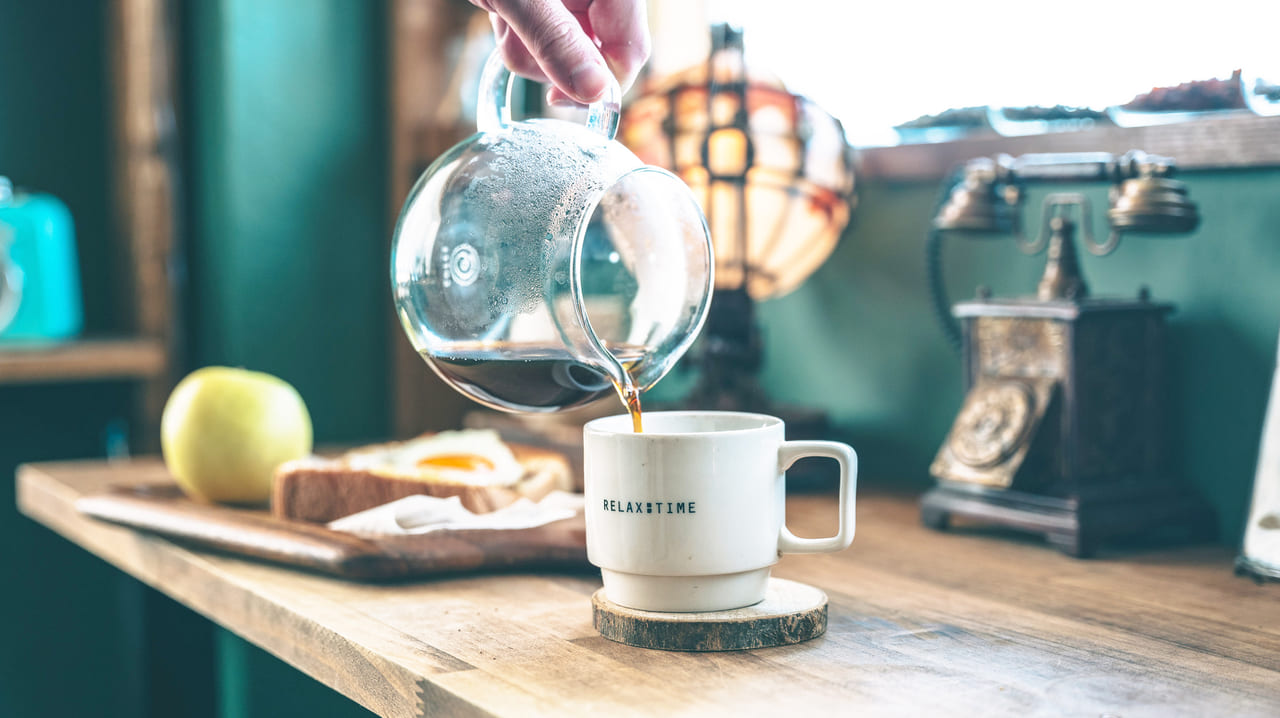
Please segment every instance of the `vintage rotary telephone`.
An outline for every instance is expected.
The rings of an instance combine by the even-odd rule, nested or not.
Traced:
[[[1091,298],[1078,263],[1075,242],[1077,226],[1090,252],[1103,256],[1115,250],[1125,233],[1178,234],[1195,230],[1200,219],[1183,183],[1174,179],[1174,160],[1134,151],[1118,156],[1105,153],[1035,154],[972,159],[949,181],[936,211],[926,250],[935,309],[948,337],[963,352],[966,399],[930,469],[939,485],[922,499],[922,520],[941,529],[956,515],[1041,533],[1069,555],[1088,555],[1111,536],[1143,532],[1169,523],[1212,528],[1211,517],[1201,502],[1168,474],[1164,421],[1164,318],[1173,305],[1151,301],[1144,287],[1135,298]],[[1046,266],[1034,297],[993,298],[985,291],[975,300],[947,306],[939,259],[942,239],[950,233],[984,237],[1013,235],[1022,250],[1032,255],[1047,249]],[[1020,217],[1026,187],[1036,184],[1098,182],[1111,183],[1107,238],[1100,242],[1093,237],[1090,200],[1081,193],[1053,193],[1045,199],[1036,239],[1024,239]]]

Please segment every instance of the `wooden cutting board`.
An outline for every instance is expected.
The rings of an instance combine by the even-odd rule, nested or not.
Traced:
[[[360,536],[331,530],[322,525],[274,518],[268,511],[204,504],[188,499],[175,485],[150,483],[115,487],[105,492],[81,497],[76,502],[77,510],[99,519],[162,535],[177,542],[302,568],[354,580],[390,580],[449,573],[534,567],[587,568],[584,518],[580,515],[534,528],[511,530],[441,530],[424,534],[400,536]]]

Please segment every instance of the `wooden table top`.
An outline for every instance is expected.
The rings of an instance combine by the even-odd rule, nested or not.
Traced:
[[[381,715],[639,716],[643,715],[1080,716],[1280,716],[1280,584],[1261,586],[1232,575],[1230,550],[1211,546],[1127,553],[1086,561],[1070,559],[1033,541],[991,532],[936,533],[919,526],[914,499],[866,493],[859,499],[857,536],[850,550],[836,555],[784,556],[774,575],[819,586],[830,596],[829,629],[824,636],[804,644],[734,653],[672,653],[631,647],[605,640],[592,628],[590,595],[600,586],[596,574],[515,574],[456,577],[393,585],[360,584],[195,550],[78,515],[74,499],[120,481],[165,476],[156,462],[36,464],[19,469],[18,500],[22,511],[108,561],[262,647]],[[835,522],[833,500],[797,495],[788,502],[789,523],[802,536],[829,531]]]

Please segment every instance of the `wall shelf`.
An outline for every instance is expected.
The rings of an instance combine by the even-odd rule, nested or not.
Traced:
[[[157,339],[111,338],[92,338],[61,343],[0,345],[0,385],[25,384],[113,379],[153,379],[166,370],[166,349],[163,342]]]
[[[936,181],[967,159],[1004,153],[1017,156],[1025,153],[1095,151],[1121,153],[1134,149],[1175,158],[1179,169],[1185,171],[1273,167],[1280,166],[1280,116],[1262,117],[1242,112],[1237,116],[1199,119],[1173,124],[1129,128],[1113,127],[1095,127],[1087,130],[1007,137],[991,134],[935,143],[913,144],[863,149],[858,152],[858,166],[862,177],[891,181]]]

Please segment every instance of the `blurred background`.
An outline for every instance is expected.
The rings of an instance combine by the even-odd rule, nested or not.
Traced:
[[[159,409],[176,379],[200,365],[223,364],[270,372],[294,384],[308,403],[319,444],[349,444],[459,426],[468,407],[410,351],[392,313],[388,266],[390,231],[409,186],[435,156],[474,130],[474,83],[493,42],[487,18],[462,0],[0,0],[0,171],[18,190],[55,197],[72,218],[73,279],[81,315],[72,335],[37,351],[0,335],[0,475],[11,476],[18,463],[155,452]],[[858,447],[868,481],[917,491],[930,485],[928,468],[963,398],[961,364],[933,317],[923,249],[947,172],[970,157],[1045,151],[1141,149],[1174,156],[1203,219],[1195,233],[1169,241],[1127,242],[1111,256],[1080,258],[1094,295],[1136,296],[1141,285],[1178,308],[1169,320],[1168,397],[1172,465],[1212,503],[1224,543],[1238,545],[1249,499],[1280,320],[1280,119],[1238,97],[1153,107],[1153,89],[1199,80],[1252,88],[1275,52],[1256,2],[1197,3],[1175,12],[1164,3],[1079,3],[1050,15],[1023,3],[932,4],[721,3],[649,0],[655,55],[630,102],[709,56],[715,21],[740,27],[748,65],[841,121],[853,151],[846,212],[821,260],[785,292],[756,295],[760,387],[774,400],[824,413],[830,433]],[[0,608],[0,715],[366,715],[363,710],[21,516],[8,499],[0,507]],[[1024,257],[1008,242],[952,242],[941,259],[952,299],[969,298],[980,284],[1002,297],[1032,293],[1044,261]],[[699,379],[694,367],[674,373],[653,392],[656,401],[680,402]],[[1106,186],[1076,188],[1106,207]],[[539,113],[540,90],[526,88],[526,111]],[[1032,189],[1025,206],[1037,208],[1046,191]]]

